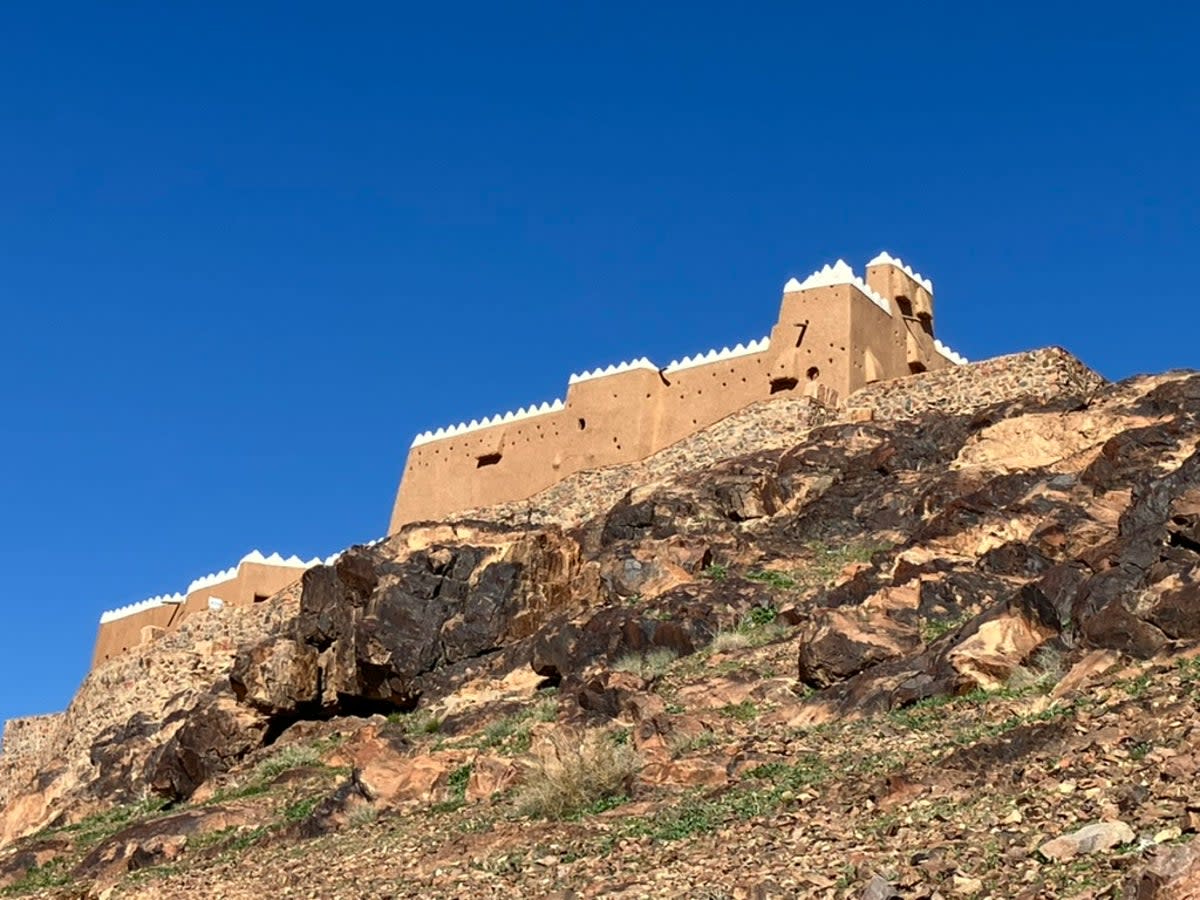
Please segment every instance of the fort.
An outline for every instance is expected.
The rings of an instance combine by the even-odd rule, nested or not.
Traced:
[[[868,262],[864,280],[842,259],[817,271],[803,281],[792,278],[784,286],[778,316],[768,336],[718,351],[712,350],[660,367],[644,358],[570,376],[563,399],[417,435],[412,444],[392,512],[389,534],[410,523],[439,519],[467,510],[528,498],[577,472],[631,463],[646,458],[763,399],[809,395],[832,407],[866,384],[967,362],[934,337],[932,282],[885,252]]]
[[[767,337],[658,366],[644,358],[570,376],[564,399],[418,435],[412,443],[391,516],[389,535],[412,523],[445,518],[474,509],[525,500],[577,474],[623,466],[645,460],[762,401],[804,398],[828,408],[843,406],[851,394],[865,386],[917,373],[931,372],[967,362],[934,337],[932,282],[885,252],[868,262],[864,279],[842,260],[817,270],[803,281],[793,278],[785,284],[777,318]],[[307,568],[336,558],[303,560],[251,552],[230,568],[192,581],[182,593],[155,596],[102,614],[92,660],[93,668],[178,626],[200,610],[245,606],[264,601],[295,582]],[[803,415],[786,405],[787,416]]]
[[[306,562],[294,556],[285,559],[276,553],[266,556],[255,550],[243,557],[237,565],[192,581],[184,592],[157,596],[101,614],[92,661],[93,668],[115,656],[152,639],[162,632],[176,629],[188,617],[203,609],[220,609],[226,606],[245,606],[264,601],[296,581],[307,568],[332,560],[312,559]]]

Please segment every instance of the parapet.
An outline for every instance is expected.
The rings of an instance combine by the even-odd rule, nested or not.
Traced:
[[[305,562],[295,555],[285,558],[277,552],[265,557],[260,551],[254,550],[241,558],[237,565],[201,577],[190,582],[185,592],[160,595],[103,612],[99,623],[104,624],[141,613],[147,610],[168,606],[179,606],[185,604],[189,597],[198,591],[236,580],[245,565],[252,564],[303,570],[323,563],[322,559],[314,558]]]
[[[885,251],[868,262],[864,278],[841,258],[814,271],[805,279],[787,279],[774,326],[764,338],[687,356],[661,367],[645,356],[569,375],[565,397],[465,423],[424,431],[413,439],[393,509],[389,534],[411,522],[440,519],[461,511],[530,498],[573,473],[639,461],[760,400],[800,395],[835,404],[857,389],[874,382],[966,363],[966,359],[933,336],[933,282]]]
[[[241,558],[235,565],[190,581],[185,592],[159,595],[105,612],[101,614],[92,667],[150,639],[156,634],[177,628],[188,616],[204,609],[219,609],[228,606],[244,606],[263,601],[297,580],[304,571],[316,565],[333,563],[338,554],[323,559],[315,557],[306,561],[296,556],[283,557],[280,553],[263,554],[255,549]]]

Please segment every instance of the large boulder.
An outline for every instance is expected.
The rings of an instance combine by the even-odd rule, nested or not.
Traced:
[[[229,677],[232,689],[237,699],[267,714],[290,713],[317,700],[319,692],[319,654],[313,646],[285,637],[276,637],[245,648],[239,653]]]
[[[463,525],[452,529],[433,527],[406,533],[408,547],[358,547],[341,555],[333,565],[310,568],[303,577],[299,608],[292,635],[276,635],[241,649],[229,679],[239,700],[285,723],[301,716],[325,717],[339,713],[358,714],[412,708],[428,687],[447,688],[444,672],[493,655],[527,637],[552,616],[594,600],[599,590],[598,566],[583,563],[578,545],[556,529],[525,530]]]
[[[843,608],[835,609],[824,608],[815,611],[810,621],[802,628],[799,641],[799,679],[812,687],[824,687],[846,679],[878,663],[901,658],[914,652],[923,645],[918,629],[898,621],[882,611]]]
[[[225,772],[248,753],[262,745],[268,731],[268,718],[257,711],[237,703],[227,693],[206,697],[191,713],[169,741],[152,753],[147,763],[145,778],[152,791],[173,801],[186,800],[200,785],[213,776]]]
[[[1194,840],[1180,847],[1160,849],[1151,861],[1136,872],[1127,882],[1124,895],[1127,900],[1200,900],[1200,843]]]
[[[92,883],[93,889],[111,886],[128,872],[168,863],[182,853],[191,837],[198,834],[208,834],[249,824],[254,819],[244,810],[214,806],[180,812],[132,824],[104,840],[84,856],[71,873],[73,878]]]

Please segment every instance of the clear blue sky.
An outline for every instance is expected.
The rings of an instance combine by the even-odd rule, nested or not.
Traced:
[[[857,268],[885,247],[936,280],[938,335],[971,359],[1061,343],[1110,377],[1196,364],[1200,114],[1194,46],[1200,15],[1190,4],[947,3],[554,4],[8,3],[0,14],[0,401],[5,429],[0,447],[0,604],[0,718],[63,708],[85,672],[100,611],[174,589],[257,548],[313,556],[382,534],[410,439],[416,431],[562,396],[568,372],[644,355],[658,361],[763,335],[775,316],[782,284],[842,255]]]

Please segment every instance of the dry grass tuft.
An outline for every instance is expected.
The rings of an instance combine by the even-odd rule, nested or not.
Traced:
[[[647,680],[663,676],[678,656],[672,648],[660,647],[649,650],[644,653],[631,652],[620,657],[612,664],[612,670],[633,673]]]
[[[710,645],[711,651],[723,653],[748,648],[754,643],[749,635],[741,631],[719,631],[713,639]]]
[[[561,819],[614,807],[628,795],[632,780],[640,768],[640,762],[633,748],[614,734],[595,731],[582,735],[570,729],[554,733],[549,751],[534,758],[528,763],[524,786],[517,795],[517,807],[522,814],[549,819]]]

